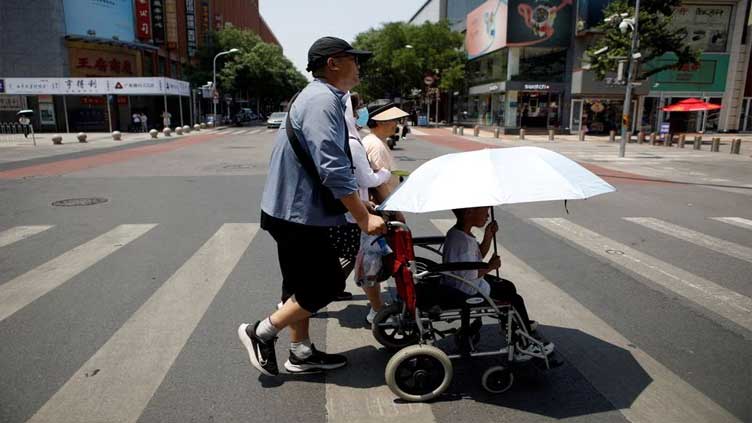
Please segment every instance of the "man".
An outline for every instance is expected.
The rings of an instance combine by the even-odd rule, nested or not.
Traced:
[[[371,132],[366,136],[362,140],[369,161],[374,170],[385,169],[392,171],[397,170],[396,163],[386,143],[388,138],[394,134],[399,120],[409,115],[391,103],[373,106],[368,108],[369,119],[367,124]],[[362,287],[371,305],[369,312],[366,316],[366,321],[371,325],[379,310],[383,307],[380,291],[380,285],[376,283],[363,283]],[[399,184],[399,178],[392,174],[390,180],[375,188],[374,199],[377,203],[381,203]],[[399,221],[404,221],[402,214],[398,213],[396,217]]]
[[[335,369],[347,364],[346,357],[318,351],[309,339],[309,316],[330,303],[345,287],[345,278],[337,255],[328,238],[329,227],[347,223],[344,214],[333,213],[323,198],[327,190],[346,207],[361,229],[371,235],[386,232],[384,219],[369,213],[359,194],[349,155],[343,96],[359,82],[359,61],[368,58],[372,53],[356,50],[345,41],[334,37],[325,37],[315,41],[308,53],[308,67],[315,79],[302,90],[289,107],[289,120],[282,124],[273,149],[269,172],[262,199],[261,227],[269,232],[276,241],[283,282],[282,308],[253,325],[241,324],[238,329],[238,336],[248,352],[252,366],[265,375],[278,375],[275,346],[277,332],[290,327],[290,356],[284,367],[290,373],[307,373]],[[304,167],[299,155],[305,155],[319,177],[313,178]],[[291,126],[292,139],[288,138],[287,123]]]

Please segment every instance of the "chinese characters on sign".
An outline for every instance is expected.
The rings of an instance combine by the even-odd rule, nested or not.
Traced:
[[[173,49],[177,48],[178,39],[177,18],[177,11],[176,0],[163,0],[164,4],[164,9],[166,24],[166,35],[168,48]]]
[[[706,53],[713,52],[726,52],[732,9],[731,5],[682,5],[674,10],[672,21],[672,27],[683,30],[685,37],[685,42],[691,46],[697,48]]]
[[[71,76],[77,77],[118,76],[132,76],[136,74],[138,70],[136,67],[137,59],[135,55],[123,53],[118,53],[102,50],[98,50],[79,48],[70,48],[69,53]]]
[[[152,39],[151,28],[150,9],[149,0],[136,0],[136,23],[137,27],[136,30],[138,39],[144,41],[148,41]]]
[[[164,44],[165,40],[165,33],[164,10],[164,0],[151,0],[152,36],[155,44]]]
[[[194,0],[186,0],[186,21],[187,43],[187,47],[188,55],[192,57],[195,56],[197,48],[196,23],[195,16],[195,4]]]
[[[49,78],[45,79],[29,78],[9,78],[5,79],[7,93],[19,95],[63,95],[67,94],[82,95],[103,95],[107,94],[128,95],[163,95],[161,94],[190,96],[190,88],[188,82],[159,77],[145,78],[136,77],[132,78],[126,77],[117,78]]]
[[[207,45],[209,44],[211,35],[210,32],[209,7],[208,2],[201,2],[201,32],[203,35],[205,44]]]

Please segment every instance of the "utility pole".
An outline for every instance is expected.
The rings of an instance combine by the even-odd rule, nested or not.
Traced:
[[[619,147],[619,157],[625,157],[626,144],[631,135],[631,126],[632,114],[631,99],[632,95],[633,79],[635,75],[635,51],[637,50],[639,41],[638,28],[639,12],[640,0],[636,0],[634,20],[632,31],[631,47],[628,59],[629,66],[626,84],[625,97],[623,111],[620,146]]]

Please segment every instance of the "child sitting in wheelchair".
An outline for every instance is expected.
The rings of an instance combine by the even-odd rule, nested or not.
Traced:
[[[443,263],[466,262],[481,262],[490,249],[494,234],[498,231],[498,224],[494,220],[486,226],[489,216],[489,207],[476,207],[452,210],[457,219],[457,223],[447,232],[443,248]],[[489,261],[486,269],[454,271],[450,273],[464,279],[468,283],[448,275],[443,278],[442,285],[447,286],[460,291],[468,297],[476,296],[481,292],[497,302],[508,302],[517,311],[528,334],[533,335],[537,328],[537,323],[529,319],[523,298],[517,293],[514,283],[489,274],[501,266],[500,257],[494,254]],[[542,352],[540,346],[527,341],[526,337],[521,337],[520,350],[515,355],[515,361],[525,361],[532,358],[532,354],[537,356],[550,354],[554,348],[553,343],[548,342],[543,345]],[[471,232],[473,227],[483,228],[485,226],[483,240],[479,243]],[[480,322],[474,326],[475,330],[480,330]]]

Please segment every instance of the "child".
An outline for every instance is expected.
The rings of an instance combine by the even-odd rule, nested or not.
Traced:
[[[471,228],[485,226],[489,216],[489,207],[477,207],[453,210],[458,222],[448,231],[443,249],[443,259],[444,263],[459,262],[481,262],[490,249],[494,234],[498,231],[498,224],[494,221],[486,226],[482,242],[479,244],[471,232]],[[523,324],[529,333],[533,333],[537,328],[537,322],[529,320],[523,298],[516,292],[514,284],[506,280],[488,274],[501,267],[500,257],[494,254],[488,263],[488,267],[480,270],[456,271],[452,273],[470,282],[473,286],[467,284],[450,276],[445,276],[442,284],[461,291],[468,296],[477,295],[480,291],[495,300],[506,301],[510,302],[520,316]],[[522,346],[533,352],[540,353],[537,346],[529,343],[523,338]],[[554,347],[552,343],[547,343],[544,348],[546,354],[550,353]]]

